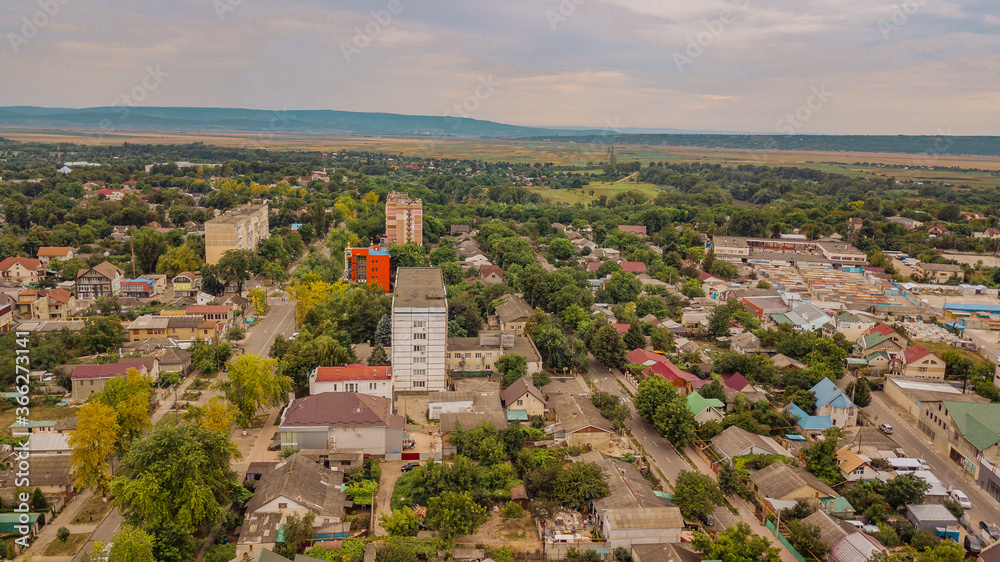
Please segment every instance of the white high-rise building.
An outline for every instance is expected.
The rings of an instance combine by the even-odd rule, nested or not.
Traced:
[[[430,267],[400,268],[397,271],[392,303],[392,363],[396,392],[442,391],[446,389],[446,350],[448,307],[442,269]]]

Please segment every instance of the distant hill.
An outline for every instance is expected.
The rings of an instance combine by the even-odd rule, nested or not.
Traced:
[[[230,108],[101,107],[78,109],[50,108],[20,106],[0,108],[0,126],[47,128],[207,132],[219,131],[242,132],[253,134],[290,133],[323,134],[464,136],[469,137],[524,137],[550,135],[598,134],[600,130],[561,131],[543,128],[518,126],[460,117],[430,116],[414,116],[386,113],[370,113],[324,110],[302,110],[272,111]]]
[[[288,133],[333,135],[344,134],[379,136],[442,136],[490,138],[508,138],[525,140],[634,145],[655,145],[757,150],[791,150],[871,152],[1000,156],[1000,137],[990,136],[782,135],[724,133],[647,128],[628,128],[615,131],[577,127],[526,127],[461,117],[427,116],[323,110],[304,110],[272,111],[234,108],[102,107],[77,109],[14,106],[0,108],[0,126],[48,129],[120,130],[178,132],[232,132],[260,135]]]
[[[748,134],[638,134],[602,135],[577,135],[558,140],[581,143],[612,143],[626,145],[654,145],[759,150],[793,150],[835,152],[881,152],[890,153],[1000,156],[1000,136],[933,136],[851,135],[770,135]],[[550,135],[536,137],[532,140],[557,140]]]

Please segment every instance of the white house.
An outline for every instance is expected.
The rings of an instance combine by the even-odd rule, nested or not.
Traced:
[[[440,391],[430,393],[428,401],[428,418],[434,420],[440,419],[441,413],[454,413],[471,412],[474,400],[473,392],[464,391]]]
[[[328,367],[318,367],[309,374],[309,384],[310,396],[326,392],[353,392],[383,397],[391,400],[393,396],[392,366],[369,366],[357,363],[344,366]]]

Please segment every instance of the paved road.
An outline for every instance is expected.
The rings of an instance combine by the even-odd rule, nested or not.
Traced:
[[[281,334],[287,339],[295,330],[295,311],[294,302],[273,304],[271,309],[258,326],[254,327],[242,346],[245,353],[267,356],[276,335]]]
[[[670,489],[682,470],[702,472],[715,478],[709,467],[689,448],[687,454],[692,460],[694,466],[678,453],[671,444],[659,436],[655,428],[641,419],[635,410],[633,402],[617,380],[621,380],[627,387],[629,383],[619,376],[612,375],[590,355],[591,364],[587,375],[598,389],[617,395],[628,404],[632,415],[630,419],[626,420],[626,425],[645,450],[650,461],[669,481],[666,484]],[[783,562],[797,562],[792,554],[785,548],[755,519],[753,508],[739,499],[731,500],[738,511],[738,515],[731,513],[727,507],[718,507],[714,513],[717,523],[715,531],[719,531],[741,521],[748,523],[754,532],[769,539],[773,546],[778,547]]]
[[[122,523],[122,517],[118,509],[113,509],[109,514],[102,522],[86,542],[77,555],[73,558],[73,562],[77,562],[83,558],[84,554],[90,551],[95,541],[100,541],[106,544],[112,541],[113,537],[120,527]]]
[[[902,415],[886,404],[887,400],[881,392],[872,392],[873,402],[864,411],[878,423],[889,423],[894,429],[892,437],[909,456],[924,459],[930,467],[935,476],[946,486],[951,485],[963,491],[968,495],[973,507],[967,511],[972,519],[971,525],[976,529],[980,520],[1000,521],[1000,504],[982,490],[972,478],[943,452],[939,449],[917,428],[915,419],[908,415]]]

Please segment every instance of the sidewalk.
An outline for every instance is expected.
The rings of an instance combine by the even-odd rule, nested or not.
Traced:
[[[27,556],[31,556],[33,561],[40,562],[47,562],[68,561],[72,560],[73,556],[46,557],[42,555],[48,545],[57,539],[56,535],[59,527],[66,527],[73,534],[85,533],[91,535],[98,527],[100,522],[86,525],[73,525],[69,524],[87,504],[94,495],[93,490],[85,490],[74,498],[60,514],[50,521],[42,528],[33,544],[18,559],[25,560]]]

